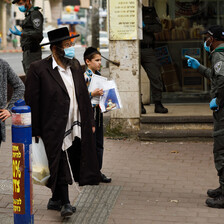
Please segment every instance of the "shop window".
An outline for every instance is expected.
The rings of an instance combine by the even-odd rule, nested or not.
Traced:
[[[162,76],[164,84],[165,97],[168,96],[172,98],[172,94],[176,92],[180,92],[184,95],[185,92],[192,93],[201,93],[209,97],[210,81],[203,77],[195,70],[187,67],[184,55],[187,54],[198,59],[203,65],[209,65],[208,57],[203,48],[203,38],[200,32],[212,25],[224,24],[224,1],[216,0],[175,0],[159,1],[154,0],[154,5],[156,8],[157,14],[160,15],[160,19],[163,27],[162,32],[155,34],[157,56],[162,66]],[[163,14],[165,10],[166,15]],[[207,97],[202,98],[207,99]]]

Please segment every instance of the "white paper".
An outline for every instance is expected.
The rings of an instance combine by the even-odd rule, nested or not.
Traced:
[[[105,83],[107,82],[107,78],[99,75],[93,74],[91,80],[88,90],[89,92],[93,92],[94,90],[98,88],[100,89],[104,89]],[[96,97],[92,97],[91,102],[93,104],[99,104],[100,98],[100,96],[94,96]]]

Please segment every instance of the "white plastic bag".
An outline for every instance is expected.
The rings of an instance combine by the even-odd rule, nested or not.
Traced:
[[[39,136],[39,142],[37,143],[35,143],[35,139],[33,136],[32,141],[32,177],[35,184],[41,185],[45,186],[50,176],[49,168],[48,164],[48,160],[47,158],[45,149],[44,144],[41,138]]]

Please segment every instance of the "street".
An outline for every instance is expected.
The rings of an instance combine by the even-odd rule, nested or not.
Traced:
[[[8,62],[13,69],[18,75],[22,75],[24,73],[22,65],[22,53],[14,52],[16,53],[2,53],[1,52],[0,57]],[[76,57],[80,62],[82,64],[84,63],[83,59],[83,55],[85,48],[83,47],[77,47],[76,50]],[[48,51],[43,51],[42,54],[42,58],[46,58],[52,52]]]
[[[1,58],[7,61],[15,72],[19,75],[23,75],[24,73],[22,65],[22,53],[20,52],[16,52],[12,53],[0,53],[0,58]],[[85,47],[81,46],[75,46],[75,49],[76,59],[78,59],[81,65],[84,64],[83,56],[84,50],[85,52]],[[46,58],[47,56],[51,54],[51,52],[49,51],[43,51],[42,54],[42,58]],[[102,55],[108,58],[108,50],[104,50]],[[102,59],[102,66],[105,67],[106,65],[106,63],[104,59]]]

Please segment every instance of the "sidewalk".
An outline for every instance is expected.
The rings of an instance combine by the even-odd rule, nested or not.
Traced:
[[[109,139],[105,139],[105,147],[103,173],[112,177],[112,184],[101,184],[98,186],[87,186],[79,189],[83,192],[79,194],[74,184],[70,188],[70,196],[71,202],[77,206],[77,211],[71,218],[63,220],[60,216],[60,213],[55,211],[48,211],[46,207],[48,200],[51,195],[50,190],[45,187],[34,185],[34,216],[35,224],[62,223],[89,224],[200,224],[214,224],[223,223],[224,217],[224,210],[208,208],[204,203],[207,197],[206,192],[208,188],[214,188],[218,186],[218,180],[214,166],[212,152],[213,142],[142,142],[131,139],[121,140]],[[7,126],[7,142],[2,144],[0,160],[0,223],[5,224],[13,224],[12,184],[11,139],[10,126]]]
[[[7,46],[1,49],[0,48],[0,53],[9,53],[18,52],[22,52],[22,50],[20,46],[19,46],[15,49],[12,44],[12,42],[8,43],[7,42]]]

